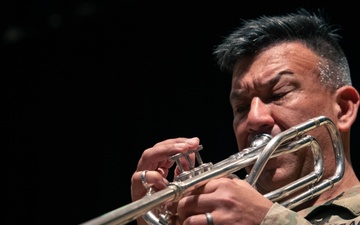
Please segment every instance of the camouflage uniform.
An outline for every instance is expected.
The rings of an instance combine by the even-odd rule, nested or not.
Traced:
[[[331,225],[360,225],[360,184],[347,190],[335,198],[321,205],[314,206],[300,211],[299,212],[295,212],[284,207],[277,203],[274,204],[267,214],[261,225],[273,225],[277,224],[286,225],[300,225],[305,224],[324,225],[322,224]]]

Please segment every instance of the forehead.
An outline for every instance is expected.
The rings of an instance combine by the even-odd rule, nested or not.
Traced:
[[[240,79],[252,79],[265,82],[273,76],[286,72],[296,74],[318,73],[318,66],[321,59],[313,52],[303,44],[299,42],[287,42],[285,43],[281,43],[266,49],[261,52],[254,57],[250,58],[243,58],[236,63],[233,73],[233,79],[237,80]]]

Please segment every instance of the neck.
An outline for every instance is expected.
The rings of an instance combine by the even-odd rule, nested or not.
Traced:
[[[306,208],[317,205],[322,204],[334,198],[342,193],[346,190],[350,188],[359,184],[360,184],[359,180],[356,175],[353,169],[346,159],[345,166],[345,170],[343,178],[335,185],[330,189],[322,193],[317,197],[306,202],[298,206],[293,209],[295,211],[299,211]]]

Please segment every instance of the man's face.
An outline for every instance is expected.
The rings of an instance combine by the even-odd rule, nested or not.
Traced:
[[[240,151],[248,146],[255,135],[265,133],[275,136],[279,133],[311,118],[323,115],[332,119],[336,118],[334,110],[335,95],[323,86],[320,82],[318,65],[321,59],[298,41],[276,45],[262,52],[254,58],[243,60],[237,63],[234,69],[230,99],[234,115],[233,126]],[[311,151],[306,149],[269,160],[256,185],[260,193],[265,193],[283,186],[306,175],[313,170],[314,164]],[[325,159],[332,162],[332,148],[325,128],[320,128],[311,134],[320,142],[322,149],[331,149],[325,152]],[[248,173],[251,167],[247,167]]]

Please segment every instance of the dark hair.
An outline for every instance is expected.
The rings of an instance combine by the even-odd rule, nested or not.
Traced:
[[[237,61],[245,57],[251,57],[255,56],[265,49],[274,45],[285,42],[298,41],[302,43],[325,60],[319,66],[322,75],[320,79],[326,84],[334,88],[340,87],[344,85],[351,85],[351,81],[349,67],[346,57],[339,43],[341,36],[337,33],[340,27],[330,24],[324,16],[323,12],[319,10],[318,14],[309,12],[304,9],[299,9],[296,12],[281,16],[264,16],[251,20],[243,21],[242,26],[236,29],[219,45],[215,49],[214,53],[217,59],[217,62],[221,69],[227,71],[232,71]]]

